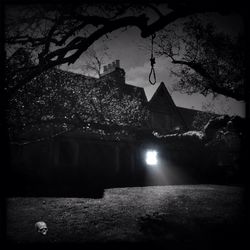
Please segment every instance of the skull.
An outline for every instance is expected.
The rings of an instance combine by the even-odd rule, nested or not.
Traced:
[[[42,221],[37,222],[35,224],[35,228],[37,231],[39,233],[43,235],[46,235],[48,231],[48,229],[46,223]]]

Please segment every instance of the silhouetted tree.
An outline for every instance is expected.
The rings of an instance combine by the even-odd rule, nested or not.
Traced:
[[[175,87],[175,90],[183,91],[190,94],[198,92],[206,96],[211,93],[215,95],[219,94],[239,100],[245,100],[244,84],[245,74],[245,56],[244,37],[240,33],[237,38],[230,36],[225,33],[216,31],[216,27],[211,23],[206,23],[196,16],[193,16],[186,21],[181,25],[177,27],[176,26],[168,27],[160,32],[157,37],[157,51],[158,55],[170,58],[172,63],[181,66],[172,72],[180,79]]]
[[[209,121],[210,119],[215,117],[215,114],[208,112],[198,112],[195,116],[193,122],[192,121],[192,126],[195,130],[202,131],[203,131],[205,126]]]
[[[196,0],[185,1],[183,0],[175,1],[169,0],[163,4],[157,5],[150,1],[139,5],[130,3],[132,2],[115,4],[106,3],[69,4],[65,5],[59,4],[28,5],[26,6],[11,6],[6,5],[5,35],[6,47],[6,55],[12,55],[18,46],[30,50],[33,54],[34,65],[27,67],[20,67],[17,71],[13,70],[11,74],[6,76],[4,92],[7,100],[11,96],[19,89],[34,78],[49,69],[62,64],[73,64],[94,43],[99,39],[118,29],[134,26],[139,29],[143,38],[147,37],[162,29],[167,25],[180,18],[188,16],[197,13],[216,11],[224,13],[238,8],[233,4],[220,5],[216,2],[212,1],[201,2]],[[152,12],[156,14],[154,19],[149,17]],[[16,75],[20,76],[17,79]]]
[[[142,102],[143,100],[139,93],[127,94],[123,93],[120,85],[116,83],[112,77],[99,78],[89,77],[53,68],[44,72],[19,89],[15,95],[13,95],[9,102],[8,115],[8,125],[11,141],[16,141],[43,140],[68,131],[74,129],[80,129],[86,132],[96,133],[100,136],[104,136],[108,134],[117,135],[125,134],[129,128],[131,129],[142,126],[147,119],[148,113]],[[21,65],[31,63],[32,64],[27,52],[23,50],[19,50],[12,58],[7,67],[11,72],[11,67],[17,68]]]

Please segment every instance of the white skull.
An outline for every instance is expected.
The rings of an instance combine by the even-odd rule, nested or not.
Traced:
[[[37,222],[35,224],[35,229],[38,231],[36,232],[43,234],[41,235],[46,235],[48,231],[48,229],[46,223],[42,221]]]

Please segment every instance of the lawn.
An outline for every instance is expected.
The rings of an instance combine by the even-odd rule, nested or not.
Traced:
[[[19,197],[7,199],[7,240],[13,243],[32,243],[36,242],[53,243],[84,243],[88,244],[119,243],[162,243],[177,246],[189,246],[193,249],[203,249],[214,244],[234,244],[238,245],[242,242],[244,231],[243,226],[245,210],[243,203],[243,188],[214,185],[176,185],[174,186],[155,186],[106,189],[103,197],[98,199],[82,198],[57,198],[49,197],[25,198]],[[49,230],[47,236],[42,236],[35,231],[34,223],[40,220],[45,221]]]

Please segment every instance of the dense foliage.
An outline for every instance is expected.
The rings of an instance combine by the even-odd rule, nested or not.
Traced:
[[[245,39],[243,35],[239,33],[236,37],[224,32],[219,32],[215,25],[196,16],[195,16],[175,25],[169,26],[165,29],[161,31],[157,38],[157,51],[158,55],[165,56],[169,58],[173,64],[178,65],[172,72],[179,79],[174,90],[182,91],[190,94],[198,92],[206,96],[211,93],[215,95],[220,94],[239,100],[244,100],[245,56]]]
[[[143,107],[142,98],[136,91],[133,95],[123,93],[120,85],[116,83],[112,77],[106,78],[96,78],[88,77],[54,68],[43,73],[21,88],[17,93],[10,101],[8,111],[8,123],[11,140],[38,139],[44,137],[53,136],[59,133],[74,129],[82,129],[85,131],[93,132],[104,135],[108,133],[113,134],[116,132],[119,134],[130,128],[140,127],[147,118],[148,114],[147,110]],[[14,59],[14,65],[18,62]]]

